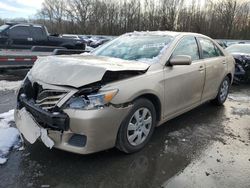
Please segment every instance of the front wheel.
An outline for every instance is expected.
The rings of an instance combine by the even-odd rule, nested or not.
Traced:
[[[122,123],[118,133],[116,147],[120,150],[126,153],[133,153],[138,151],[144,147],[150,139],[154,130],[156,121],[156,112],[154,106],[149,100],[142,98],[135,101],[133,106],[131,110]]]
[[[228,96],[230,85],[230,80],[228,76],[226,77],[225,77],[220,86],[218,93],[216,97],[213,101],[215,104],[219,105],[223,105],[226,100]]]

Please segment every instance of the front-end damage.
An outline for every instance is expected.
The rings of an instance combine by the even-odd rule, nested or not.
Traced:
[[[44,137],[48,136],[53,142],[53,147],[72,152],[86,154],[107,149],[115,146],[116,138],[119,126],[131,107],[129,103],[127,104],[113,105],[111,99],[119,92],[119,88],[105,90],[101,89],[109,83],[126,79],[143,74],[148,70],[106,70],[101,79],[92,83],[80,87],[70,86],[67,84],[48,84],[46,80],[36,79],[34,74],[30,73],[24,81],[22,87],[19,89],[16,113],[16,120],[17,124],[20,124],[20,114],[23,110],[27,111],[26,115],[31,117],[28,124],[36,124],[39,128],[41,134],[29,132],[29,125],[17,126],[27,140],[27,138],[33,142],[40,136],[42,140],[48,147],[52,146],[50,142],[48,145],[48,139],[42,139]],[[38,134],[31,139],[26,134]],[[46,129],[47,135],[43,134]],[[31,122],[33,118],[34,122],[32,123]]]
[[[242,54],[233,54],[233,56],[235,60],[235,68],[234,83],[238,84],[241,83],[250,83],[250,55]]]
[[[45,89],[44,91],[42,85],[38,84],[37,82],[33,83],[28,79],[28,76],[24,81],[22,86],[19,91],[17,97],[17,110],[22,110],[20,109],[25,108],[35,119],[39,125],[45,128],[49,128],[57,130],[63,130],[61,131],[68,130],[69,128],[69,118],[56,104],[62,97],[66,95],[66,91],[64,91],[51,90]]]

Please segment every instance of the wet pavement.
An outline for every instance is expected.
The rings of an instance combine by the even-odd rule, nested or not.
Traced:
[[[152,139],[145,149],[137,153],[131,155],[127,155],[114,149],[90,155],[80,155],[69,153],[55,149],[49,150],[42,143],[38,142],[33,145],[29,145],[22,151],[17,151],[13,150],[9,156],[8,162],[0,167],[0,187],[66,187],[109,188],[116,187],[128,188],[141,187],[145,188],[164,187],[169,188],[190,187],[237,187],[244,188],[250,187],[250,102],[249,98],[250,94],[250,86],[234,86],[231,91],[230,98],[223,107],[217,107],[210,103],[207,103],[179,117],[169,121],[162,126],[156,129]],[[14,95],[14,91],[0,91],[0,113],[14,108],[15,104]]]

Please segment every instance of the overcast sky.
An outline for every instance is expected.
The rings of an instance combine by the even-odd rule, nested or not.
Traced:
[[[45,0],[0,0],[0,18],[28,18],[34,16],[36,13],[41,7],[42,3]],[[185,0],[187,4],[190,3],[192,3],[193,0]],[[195,0],[198,1],[202,2],[205,0]],[[140,0],[142,1],[144,0]]]
[[[0,18],[18,18],[22,17],[23,18],[27,18],[34,15],[37,11],[37,10],[41,8],[41,5],[44,0],[0,0]]]

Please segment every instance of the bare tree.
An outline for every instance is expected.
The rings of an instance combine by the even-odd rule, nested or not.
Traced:
[[[250,38],[250,0],[243,3],[238,0],[205,0],[205,3],[199,3],[202,1],[196,0],[189,1],[181,0],[142,0],[138,1],[128,0],[45,0],[36,21],[45,24],[51,31],[60,33],[65,32],[71,33],[92,34],[101,34],[118,35],[127,32],[137,30],[166,30],[189,31],[202,33],[215,38],[240,38],[245,39]]]
[[[47,19],[50,21],[51,25],[50,24],[50,29],[55,32],[63,31],[63,21],[65,20],[66,16],[66,1],[62,0],[45,0],[43,4],[42,5],[41,11],[38,13],[43,19]]]

